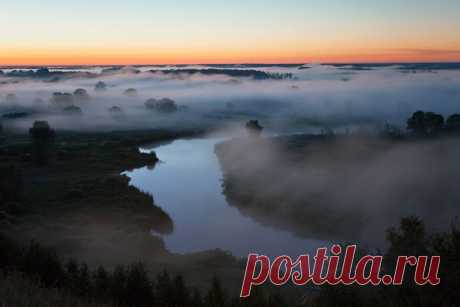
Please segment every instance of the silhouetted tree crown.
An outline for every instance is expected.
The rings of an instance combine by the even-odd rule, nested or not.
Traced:
[[[100,81],[96,83],[95,88],[96,91],[102,91],[106,90],[107,86],[105,82],[101,81]]]
[[[75,98],[79,101],[87,101],[91,98],[86,90],[82,88],[79,88],[75,90],[73,94]]]
[[[137,96],[138,93],[136,89],[133,88],[129,88],[124,91],[124,95],[128,96],[129,97],[133,97]]]
[[[260,136],[261,132],[263,131],[263,127],[260,125],[258,120],[249,120],[245,125],[245,127],[247,131],[250,136]]]
[[[439,133],[443,129],[444,125],[444,118],[442,115],[431,112],[416,111],[407,121],[407,129],[416,135],[435,135]]]
[[[172,113],[177,111],[178,109],[177,105],[176,105],[175,101],[169,98],[163,98],[159,100],[157,100],[153,98],[147,100],[144,104],[146,107],[148,109],[156,111],[160,113]]]
[[[54,129],[51,129],[47,121],[35,121],[33,127],[29,129],[29,133],[32,139],[33,154],[35,162],[39,165],[43,165],[49,162],[53,147],[55,135]]]
[[[446,121],[446,127],[447,131],[452,132],[460,132],[460,114],[453,114],[448,117]]]
[[[225,294],[222,288],[219,280],[215,277],[214,277],[212,281],[211,288],[208,293],[206,297],[206,301],[205,302],[207,307],[221,307],[226,305],[226,301]]]

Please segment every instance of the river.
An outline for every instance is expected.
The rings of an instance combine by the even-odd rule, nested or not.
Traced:
[[[187,253],[203,251],[217,248],[228,251],[237,256],[245,256],[249,253],[255,253],[273,256],[286,254],[294,257],[300,254],[310,253],[326,243],[316,240],[300,238],[288,232],[278,230],[259,224],[249,217],[241,215],[237,208],[229,206],[222,192],[222,173],[214,149],[215,144],[223,140],[216,138],[202,138],[200,139],[181,139],[151,148],[147,147],[139,149],[144,152],[150,152],[155,151],[160,160],[154,168],[145,167],[124,173],[131,178],[130,184],[145,192],[153,195],[155,203],[168,213],[174,223],[174,231],[170,234],[162,236],[169,251],[176,253]]]

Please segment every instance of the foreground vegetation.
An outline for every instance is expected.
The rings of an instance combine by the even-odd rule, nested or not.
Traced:
[[[135,263],[127,266],[119,265],[114,270],[110,271],[101,266],[91,270],[87,264],[71,260],[63,264],[54,251],[34,242],[25,248],[4,237],[0,237],[0,285],[5,285],[0,290],[0,303],[4,306],[52,306],[55,302],[62,306],[72,306],[88,304],[100,304],[110,306],[192,306],[196,307],[203,306],[254,306],[255,299],[264,306],[278,306],[283,305],[280,296],[268,294],[256,297],[249,301],[241,302],[237,299],[229,297],[222,287],[220,281],[215,277],[212,281],[209,290],[203,294],[196,289],[187,287],[181,274],[172,276],[165,270],[153,279],[147,267],[141,263]]]
[[[348,286],[322,286],[315,291],[305,288],[297,292],[289,291],[285,292],[269,287],[257,287],[249,299],[240,299],[234,294],[230,294],[222,287],[218,278],[214,277],[208,290],[203,291],[187,286],[182,275],[178,274],[173,276],[164,271],[153,278],[146,266],[141,263],[137,263],[108,270],[102,266],[91,270],[86,264],[71,260],[63,264],[54,252],[33,242],[24,249],[5,237],[0,237],[0,305],[5,306],[92,306],[170,306],[192,307],[207,306],[216,307],[249,306],[267,307],[296,306],[459,306],[460,296],[457,290],[460,282],[460,232],[455,225],[446,233],[430,235],[426,232],[424,224],[417,217],[402,218],[399,228],[388,229],[386,237],[390,245],[385,257],[384,270],[391,272],[398,255],[440,255],[442,260],[440,271],[441,284],[437,286],[416,286],[413,280],[413,270],[406,271],[405,283],[401,286],[380,286],[376,287]]]

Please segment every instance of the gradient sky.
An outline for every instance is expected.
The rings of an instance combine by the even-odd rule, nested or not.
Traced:
[[[230,0],[168,0],[95,1],[31,0],[0,0],[0,65],[41,65],[198,63],[351,62],[440,61],[460,61],[460,0]]]

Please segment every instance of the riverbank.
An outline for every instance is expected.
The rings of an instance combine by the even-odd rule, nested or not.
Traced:
[[[121,132],[90,134],[65,132],[57,133],[54,148],[54,157],[48,165],[40,166],[35,165],[32,160],[32,147],[27,135],[8,135],[2,147],[1,158],[3,167],[14,167],[16,172],[21,178],[21,191],[16,200],[5,203],[5,209],[8,213],[8,234],[13,233],[24,241],[40,238],[46,238],[47,243],[73,257],[77,256],[73,242],[84,241],[88,244],[103,245],[103,241],[90,243],[89,238],[79,237],[98,230],[102,234],[108,232],[110,228],[119,228],[129,227],[130,231],[134,230],[148,232],[152,229],[160,233],[173,232],[173,222],[163,210],[155,205],[152,197],[128,185],[129,179],[119,173],[127,169],[131,169],[147,165],[153,167],[158,160],[154,154],[139,153],[137,146],[141,144],[165,141],[193,135],[198,132],[189,131],[173,133],[161,131],[139,131],[137,132]],[[76,223],[86,225],[84,233],[64,229],[72,226]],[[160,240],[152,240],[154,249],[161,251],[162,245]],[[66,238],[61,237],[66,233],[73,233]]]
[[[163,240],[159,236],[151,234],[151,230],[161,234],[171,233],[174,228],[174,222],[159,206],[155,205],[153,197],[129,185],[129,178],[120,174],[125,171],[146,166],[154,167],[157,160],[156,155],[138,152],[139,145],[168,142],[178,138],[185,138],[201,135],[201,131],[139,131],[100,133],[78,133],[57,131],[55,142],[55,157],[48,166],[36,166],[32,160],[31,143],[27,134],[6,135],[0,147],[1,168],[8,168],[12,165],[21,182],[17,199],[2,203],[3,219],[2,233],[18,242],[24,243],[34,240],[54,249],[62,259],[73,258],[87,263],[91,266],[103,265],[108,268],[140,261],[147,264],[153,274],[168,268],[169,272],[180,272],[194,284],[202,285],[207,287],[213,275],[216,274],[236,285],[243,264],[224,251],[210,251],[184,255],[172,254],[165,248]]]

